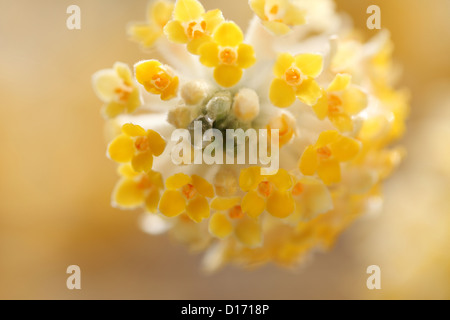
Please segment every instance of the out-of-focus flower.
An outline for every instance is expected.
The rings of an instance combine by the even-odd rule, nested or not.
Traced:
[[[156,132],[152,130],[146,130],[139,126],[129,123],[122,126],[122,133],[111,142],[108,148],[108,155],[113,160],[120,163],[127,163],[131,162],[133,169],[137,172],[149,172],[152,168],[154,156],[158,157],[162,154],[165,148],[166,144],[165,140]]]
[[[117,184],[113,193],[113,204],[121,208],[128,209],[135,209],[144,206],[148,212],[156,213],[160,197],[161,190],[164,188],[164,184],[162,176],[159,172],[151,171],[147,173],[136,172],[131,165],[126,164],[119,167],[119,173],[122,178]]]
[[[361,146],[359,142],[351,138],[340,135],[337,131],[326,131],[321,133],[316,143],[306,148],[300,160],[300,171],[307,176],[311,176],[317,173],[324,183],[328,185],[340,182],[341,180],[341,171],[340,162],[347,162],[355,158],[359,153]]]
[[[164,31],[170,41],[172,41],[176,43],[187,44],[187,49],[194,54],[198,54],[198,51],[201,45],[210,40],[214,31],[224,20],[223,16],[221,11],[217,9],[206,12],[204,8],[200,2],[196,0],[178,0],[175,5],[173,19],[165,26]]]
[[[213,41],[205,43],[200,47],[198,52],[200,56],[200,60],[202,64],[208,67],[214,67],[214,77],[218,84],[224,87],[231,87],[238,83],[242,77],[243,72],[242,69],[246,69],[252,66],[256,60],[254,54],[253,46],[243,43],[244,35],[238,26],[233,22],[223,22],[216,30],[213,35]]]
[[[284,53],[279,55],[274,67],[274,73],[276,77],[272,82],[270,89],[270,100],[276,107],[285,108],[290,106],[295,102],[296,98],[309,105],[315,104],[322,94],[321,89],[314,79],[319,76],[322,71],[323,65],[323,59],[321,55],[315,54],[300,54],[295,57],[288,53]]]
[[[147,21],[144,23],[134,23],[129,26],[128,31],[129,36],[130,35],[131,39],[141,44],[143,48],[148,48],[153,46],[158,39],[163,35],[163,30],[168,21],[171,20],[172,15],[174,6],[173,2],[165,0],[158,0],[148,6],[147,13]]]
[[[135,67],[136,78],[138,82],[144,86],[147,91],[153,94],[160,95],[161,100],[170,100],[176,97],[177,92],[179,84],[179,78],[173,74],[172,69],[168,66],[162,64],[156,60],[146,60],[148,61],[143,61],[136,64]]]
[[[209,218],[210,214],[210,210],[208,198],[214,197],[214,188],[208,181],[197,175],[190,176],[180,173],[169,177],[166,181],[166,190],[161,199],[159,206],[160,212],[168,217],[175,217],[183,213],[185,213],[194,221],[198,223],[205,219]]]
[[[331,83],[313,108],[319,119],[325,119],[327,116],[333,124],[342,132],[348,132],[353,131],[353,121],[350,117],[357,114],[367,107],[367,95],[355,86],[351,84],[351,76],[347,74],[338,74]]]
[[[98,71],[94,74],[92,79],[93,83],[93,87],[97,95],[105,104],[102,110],[103,115],[107,118],[113,118],[123,113],[133,113],[141,104],[140,93],[134,82],[130,68],[125,64],[120,62],[116,62],[112,69],[106,69]]]
[[[250,5],[255,13],[262,21],[263,25],[274,33],[280,35],[286,34],[290,31],[292,26],[302,25],[306,23],[305,14],[305,10],[301,9],[294,1],[290,0],[250,0]]]

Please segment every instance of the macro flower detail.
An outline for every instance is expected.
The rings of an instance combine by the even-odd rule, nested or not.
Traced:
[[[173,17],[173,20],[169,21],[165,27],[164,31],[170,41],[182,44],[187,44],[187,49],[193,54],[198,54],[198,50],[202,44],[211,40],[211,37],[214,31],[224,20],[223,16],[221,11],[217,9],[206,12],[204,8],[200,2],[196,0],[178,0],[175,5]]]
[[[287,0],[250,0],[249,2],[252,9],[258,17],[262,20],[262,24],[269,30],[278,35],[284,35],[291,31],[291,27],[306,24],[305,11],[295,4],[295,1]]]
[[[291,106],[297,98],[306,104],[311,105],[315,104],[322,95],[321,88],[314,79],[321,74],[323,66],[323,59],[321,55],[315,54],[301,54],[294,56],[288,53],[284,53],[279,55],[274,67],[274,73],[276,77],[272,82],[269,93],[271,102],[277,107],[284,108]]]
[[[184,213],[185,213],[194,221],[198,223],[205,219],[209,218],[210,214],[210,208],[208,198],[214,197],[214,188],[208,181],[197,175],[189,176],[181,173],[169,177],[166,181],[166,190],[162,196],[159,205],[159,209],[164,216],[171,217],[176,217]]]
[[[253,218],[257,218],[266,210],[273,216],[279,218],[285,218],[294,212],[294,201],[292,195],[289,190],[292,186],[292,179],[288,172],[283,169],[279,169],[277,173],[273,175],[265,176],[261,175],[260,171],[261,167],[251,167],[246,169],[241,170],[239,181],[240,188],[246,193],[242,200],[242,211]]]
[[[141,104],[140,93],[134,82],[130,68],[125,64],[120,62],[116,62],[112,69],[105,69],[97,72],[92,76],[93,87],[97,95],[105,104],[102,110],[103,115],[107,118],[114,118],[123,113],[133,113]]]
[[[341,169],[340,164],[354,159],[359,153],[361,146],[358,141],[340,134],[336,131],[323,131],[320,135],[315,145],[312,145],[306,148],[300,160],[299,169],[304,175],[311,176],[317,173],[320,178],[327,185],[337,183],[341,181]]]
[[[335,127],[339,129],[342,132],[348,132],[353,131],[353,122],[351,116],[356,115],[367,107],[367,95],[355,86],[351,84],[351,76],[347,74],[337,74],[336,76],[317,103],[312,107],[319,119],[324,120],[327,116]]]
[[[128,31],[129,36],[130,35],[131,39],[141,44],[143,48],[148,48],[153,46],[156,42],[163,34],[163,30],[168,21],[170,21],[172,16],[174,6],[173,2],[165,0],[157,0],[148,7],[147,12],[147,22],[143,23],[135,23],[129,26]]]
[[[118,163],[120,179],[113,191],[112,204],[119,209],[141,209],[146,216],[144,231],[153,234],[164,232],[193,250],[205,252],[204,264],[205,270],[214,271],[229,262],[246,267],[273,262],[286,268],[301,264],[316,249],[329,250],[350,224],[382,200],[381,186],[403,159],[403,148],[394,145],[405,131],[409,107],[408,92],[393,87],[395,71],[389,34],[383,31],[367,42],[360,41],[329,0],[318,1],[296,0],[249,0],[255,14],[244,34],[236,23],[225,19],[218,8],[207,12],[198,0],[176,0],[173,5],[165,0],[157,0],[150,10],[147,23],[131,27],[132,37],[145,47],[152,45],[152,52],[161,59],[145,58],[134,65],[134,75],[125,64],[116,63],[112,69],[98,71],[93,78],[94,91],[105,104],[104,111],[107,121],[107,133],[114,135],[107,151],[108,157]]]
[[[161,193],[164,187],[163,179],[161,174],[152,170],[146,173],[136,172],[131,165],[126,164],[119,167],[119,173],[122,178],[117,184],[113,193],[113,204],[118,207],[126,209],[135,209],[144,206],[148,212],[156,213]]]
[[[111,159],[119,163],[127,163],[131,162],[133,169],[137,172],[149,172],[152,168],[154,156],[158,157],[162,154],[165,148],[166,144],[165,140],[156,132],[153,130],[146,130],[139,126],[129,123],[122,126],[122,133],[111,142],[108,148],[108,154]]]

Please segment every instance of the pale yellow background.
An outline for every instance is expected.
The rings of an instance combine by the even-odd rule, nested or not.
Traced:
[[[99,115],[100,103],[91,90],[90,77],[96,70],[110,67],[116,60],[131,64],[152,55],[142,53],[136,44],[127,41],[125,26],[129,21],[144,20],[147,1],[92,0],[64,1],[0,0],[0,299],[16,299],[142,298],[147,299],[290,299],[347,298],[366,299],[393,298],[450,298],[450,154],[449,150],[450,102],[450,2],[446,0],[387,0],[383,1],[339,0],[339,8],[351,14],[357,26],[368,36],[375,33],[366,29],[366,7],[377,3],[382,9],[382,26],[391,30],[396,46],[396,57],[404,67],[403,84],[409,86],[413,95],[413,111],[409,124],[409,133],[404,142],[410,151],[409,157],[396,175],[386,185],[386,207],[381,216],[361,219],[341,237],[335,249],[327,254],[319,254],[296,273],[270,266],[253,271],[244,271],[230,267],[207,277],[199,270],[200,256],[191,254],[182,246],[164,237],[153,237],[143,234],[138,227],[139,212],[125,212],[110,208],[110,193],[116,180],[115,165],[105,158],[104,120]],[[221,7],[226,17],[239,21],[244,28],[251,12],[244,0],[204,0],[207,9]],[[366,289],[366,268],[373,263],[382,267],[382,291],[374,292]],[[82,290],[73,292],[66,289],[66,268],[73,263],[82,268]],[[66,27],[66,8],[71,4],[80,5],[82,12],[82,31],[69,31]]]

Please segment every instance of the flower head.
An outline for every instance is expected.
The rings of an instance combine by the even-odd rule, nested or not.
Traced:
[[[92,78],[93,83],[93,87],[97,95],[105,104],[102,111],[103,115],[107,118],[113,118],[123,113],[133,113],[141,104],[140,93],[134,82],[130,68],[125,64],[120,62],[116,62],[112,69],[107,69],[101,70],[95,73]]]
[[[263,25],[277,35],[283,35],[288,33],[291,29],[291,27],[305,24],[305,12],[299,6],[295,4],[295,1],[289,0],[250,0],[250,6],[255,13],[262,21]]]
[[[272,82],[269,93],[271,102],[277,107],[284,108],[291,106],[295,102],[296,98],[309,105],[315,104],[322,94],[321,88],[314,79],[322,73],[323,63],[323,59],[321,55],[315,54],[301,54],[294,56],[288,53],[284,53],[279,55],[274,67],[274,73],[276,77]]]
[[[198,54],[198,50],[202,44],[211,40],[211,37],[214,31],[224,20],[223,16],[221,11],[217,9],[206,12],[204,8],[200,2],[196,0],[177,0],[174,11],[173,18],[165,27],[164,31],[170,41],[182,44],[187,44],[187,49],[194,54]]]
[[[139,126],[129,123],[122,126],[122,133],[111,142],[108,148],[108,154],[111,159],[119,163],[127,163],[131,162],[133,169],[137,172],[149,172],[152,168],[154,156],[158,157],[163,153],[166,143],[164,139],[156,132],[152,130],[146,130]]]
[[[152,47],[155,43],[163,34],[163,30],[168,21],[170,20],[172,15],[174,6],[173,2],[165,0],[157,0],[151,4],[148,8],[147,17],[147,22],[143,23],[135,23],[131,25],[128,29],[128,33],[134,41],[138,42],[145,48]]]
[[[144,86],[147,91],[153,94],[160,95],[161,100],[169,100],[175,98],[176,96],[179,84],[179,78],[173,74],[172,69],[168,66],[164,65],[156,60],[146,60],[148,61],[143,61],[136,64],[135,67],[136,78],[138,82]]]

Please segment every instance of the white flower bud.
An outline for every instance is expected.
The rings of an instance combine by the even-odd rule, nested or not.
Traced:
[[[243,88],[235,95],[234,102],[232,108],[233,113],[237,119],[242,121],[249,122],[256,118],[259,114],[260,109],[259,98],[255,91],[247,88]]]
[[[205,82],[201,81],[191,81],[187,83],[181,88],[181,96],[187,105],[197,105],[203,103],[203,101],[207,98],[209,89],[207,84]]]

